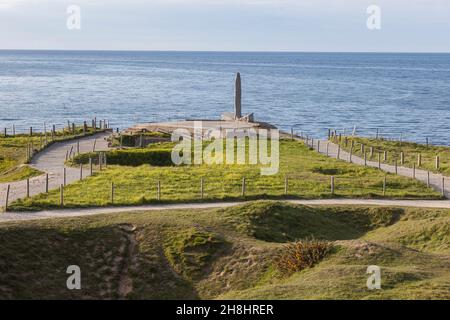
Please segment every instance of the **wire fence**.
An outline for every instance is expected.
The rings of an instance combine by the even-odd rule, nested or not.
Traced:
[[[357,197],[383,198],[397,195],[404,187],[393,178],[388,176],[357,179],[349,177],[329,176],[318,176],[313,179],[309,176],[300,174],[295,174],[269,179],[260,178],[218,179],[205,177],[197,178],[183,178],[175,180],[162,177],[158,179],[152,178],[144,178],[138,181],[104,181],[92,184],[84,183],[65,184],[65,175],[58,186],[55,181],[51,187],[47,174],[47,180],[33,190],[33,196],[31,193],[29,180],[21,182],[24,190],[23,199],[13,203],[22,209],[28,206],[35,208],[58,207],[72,207],[118,205],[137,205],[141,204],[233,200],[284,199],[295,198],[299,199],[320,198]],[[92,168],[80,166],[80,181],[86,179]],[[5,209],[9,208],[10,189],[9,185],[4,196],[6,198]],[[99,166],[92,165],[94,174],[104,170]],[[418,193],[417,197],[424,196]]]

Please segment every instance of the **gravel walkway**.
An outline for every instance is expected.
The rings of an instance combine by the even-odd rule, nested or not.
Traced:
[[[244,202],[218,202],[214,203],[190,203],[178,204],[156,205],[128,206],[122,207],[108,207],[80,209],[70,209],[52,210],[36,212],[9,212],[0,214],[0,223],[5,222],[42,219],[51,218],[62,218],[82,216],[87,216],[99,214],[107,214],[129,212],[136,212],[162,210],[176,210],[222,208],[230,207],[246,203]],[[319,199],[317,200],[285,200],[290,203],[305,205],[354,205],[377,206],[417,207],[418,208],[439,208],[450,209],[450,200],[383,200],[361,199]]]
[[[64,173],[66,152],[72,148],[73,152],[77,152],[77,143],[79,142],[81,153],[89,152],[93,150],[94,140],[96,146],[95,151],[105,151],[109,149],[107,141],[105,139],[111,133],[98,133],[98,134],[74,140],[59,142],[53,144],[33,157],[30,166],[41,171],[49,174],[49,190],[57,188],[64,183]],[[10,183],[0,183],[0,207],[5,207],[6,193],[8,184],[10,185],[10,191],[9,202],[22,198],[26,196],[26,180]],[[46,174],[30,179],[30,196],[45,192]],[[66,184],[76,181],[80,179],[80,169],[68,167],[66,167]],[[86,167],[83,171],[83,177],[89,176],[89,169]]]

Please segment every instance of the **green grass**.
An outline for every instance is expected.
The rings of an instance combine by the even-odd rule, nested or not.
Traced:
[[[38,170],[34,169],[27,166],[27,149],[29,145],[33,147],[34,153],[39,152],[52,143],[51,134],[47,132],[47,144],[45,144],[46,139],[44,133],[34,133],[31,137],[26,134],[9,135],[5,137],[4,135],[0,136],[0,183],[17,181],[37,176],[43,174]],[[66,129],[57,131],[53,142],[73,139],[83,136],[83,127],[75,127],[75,134]],[[93,134],[93,130],[89,128],[87,133],[88,135]]]
[[[409,178],[388,174],[386,195],[383,197],[383,180],[385,173],[374,168],[363,167],[329,158],[310,149],[300,142],[283,139],[280,143],[280,169],[278,174],[270,176],[261,176],[259,165],[225,165],[155,166],[146,165],[136,166],[110,166],[106,169],[83,181],[65,187],[64,200],[66,207],[101,206],[111,205],[111,181],[115,184],[114,205],[131,205],[160,202],[183,202],[202,201],[200,195],[200,178],[204,179],[204,201],[231,200],[242,199],[242,178],[246,177],[246,199],[318,198],[346,197],[351,198],[390,198],[439,199],[441,195],[420,182]],[[59,191],[55,190],[47,194],[41,194],[29,199],[19,200],[11,205],[11,210],[28,210],[59,207]],[[330,171],[335,177],[335,195],[330,194]],[[157,181],[161,182],[161,200],[157,200]],[[288,196],[285,195],[285,177],[288,177]],[[161,148],[160,144],[154,148]]]
[[[8,182],[24,180],[28,178],[30,178],[41,175],[43,173],[42,172],[26,165],[21,165],[16,167],[15,167],[6,171],[1,175],[0,176],[0,183],[4,183]]]
[[[450,299],[450,243],[447,232],[450,221],[450,210],[346,206],[329,207],[293,205],[279,202],[261,201],[224,209],[136,212],[58,219],[12,222],[0,224],[0,298],[43,299],[114,299],[118,298],[141,299],[356,299]],[[276,257],[287,241],[306,238],[331,240],[335,249],[316,265],[296,273],[283,273],[277,268]],[[66,267],[73,264],[80,265],[82,274],[82,290],[66,290]],[[371,291],[366,286],[368,265],[377,265],[381,267],[382,289]],[[438,232],[428,235],[439,226]]]
[[[341,147],[347,151],[351,150],[352,140],[354,145],[353,154],[364,158],[364,155],[361,151],[361,145],[364,145],[367,153],[367,159],[373,161],[378,161],[378,153],[381,153],[381,159],[382,163],[386,163],[394,165],[396,160],[398,165],[400,166],[401,151],[404,153],[404,166],[412,168],[415,163],[416,168],[446,175],[450,175],[450,147],[429,145],[407,142],[380,139],[348,136],[347,145],[345,143],[345,137],[342,137],[340,143],[338,137],[333,138],[332,141],[341,145]],[[439,169],[436,169],[436,156],[439,156],[440,165]],[[370,147],[373,147],[373,156],[371,159],[369,156]],[[418,155],[421,154],[421,167],[418,163]],[[384,151],[387,151],[387,161],[384,161]]]
[[[41,174],[38,170],[34,170],[24,165],[27,161],[27,145],[32,142],[34,147],[39,149],[40,139],[42,139],[38,136],[29,137],[24,135],[18,135],[14,136],[0,137],[0,182],[6,182],[15,181],[32,177]]]

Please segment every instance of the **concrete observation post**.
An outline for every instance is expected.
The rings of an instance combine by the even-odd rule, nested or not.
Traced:
[[[241,101],[242,97],[241,78],[239,71],[236,76],[235,87],[235,119],[238,119],[242,118],[242,108]]]

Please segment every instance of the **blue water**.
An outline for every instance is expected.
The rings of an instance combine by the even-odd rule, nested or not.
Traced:
[[[69,120],[78,122],[95,116],[99,119],[108,119],[113,127],[125,128],[137,122],[176,120],[188,118],[218,118],[223,111],[232,111],[234,100],[234,78],[237,71],[241,72],[243,84],[243,112],[254,112],[256,119],[272,123],[285,130],[293,126],[296,130],[323,137],[329,127],[350,132],[355,124],[359,134],[373,135],[377,128],[385,137],[398,138],[401,133],[405,140],[422,141],[428,137],[432,143],[450,145],[450,54],[359,54],[337,53],[236,53],[214,52],[150,52],[0,51],[0,128],[15,126],[19,131],[31,126],[41,128],[43,123],[63,125]]]

